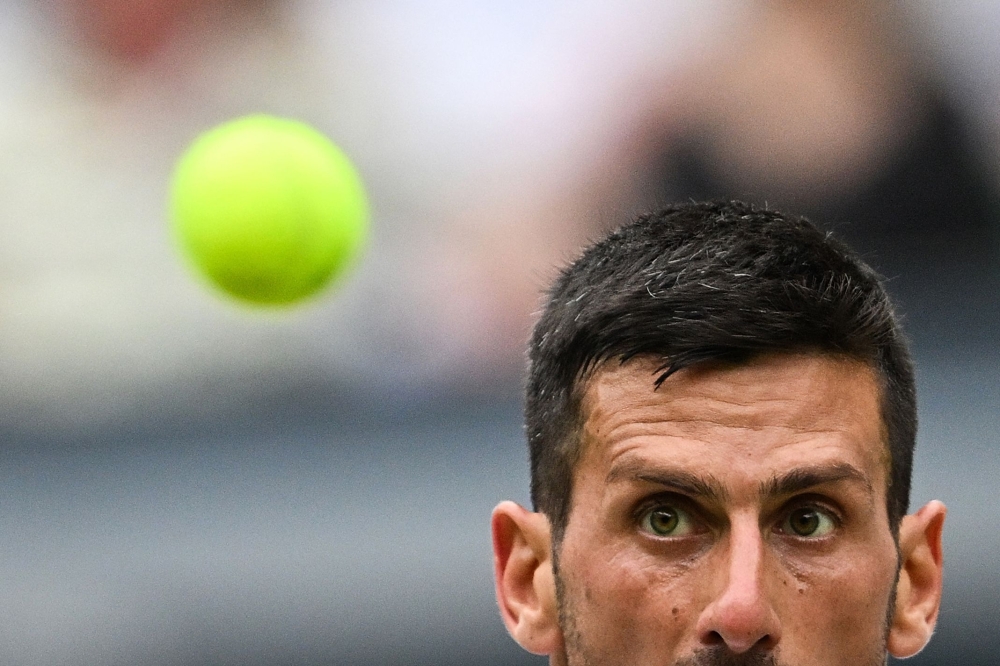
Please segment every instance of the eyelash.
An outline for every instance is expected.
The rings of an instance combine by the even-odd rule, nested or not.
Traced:
[[[651,510],[664,505],[673,506],[687,510],[687,500],[681,496],[669,493],[662,493],[647,498],[639,503],[634,512],[636,520],[640,519],[644,514]]]
[[[803,495],[795,498],[786,504],[784,511],[786,513],[798,508],[811,508],[821,510],[835,520],[839,525],[843,519],[842,513],[839,507],[832,502],[821,496]]]
[[[691,506],[691,501],[681,495],[669,493],[656,495],[639,504],[634,513],[632,520],[635,525],[641,529],[646,518],[651,512],[660,507],[669,507],[678,510],[687,516],[695,525],[704,525],[705,521],[703,520],[700,512]],[[658,538],[670,538],[665,535]]]
[[[832,506],[827,502],[814,498],[804,497],[800,497],[783,507],[779,514],[780,518],[776,523],[781,527],[794,511],[802,509],[814,510],[824,515],[830,519],[833,524],[834,529],[838,529],[842,527],[844,523],[844,519],[842,513],[836,508]]]

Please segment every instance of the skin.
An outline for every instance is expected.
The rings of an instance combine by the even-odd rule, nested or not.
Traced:
[[[529,651],[550,655],[550,663],[565,666],[748,664],[865,666],[885,663],[886,652],[906,657],[920,650],[933,632],[941,595],[941,534],[946,508],[935,500],[901,522],[898,547],[885,512],[888,463],[876,378],[869,365],[826,355],[769,355],[736,367],[694,367],[679,372],[654,391],[656,360],[645,359],[603,367],[588,383],[584,396],[583,451],[575,470],[572,506],[555,568],[550,526],[546,517],[505,501],[493,513],[497,595],[508,630]]]

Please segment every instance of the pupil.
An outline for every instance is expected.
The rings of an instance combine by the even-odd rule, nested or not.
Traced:
[[[651,524],[654,530],[659,533],[667,533],[672,531],[676,528],[678,521],[678,516],[673,512],[665,509],[661,509],[653,512],[651,516]]]
[[[819,515],[814,511],[803,511],[795,514],[792,521],[792,526],[795,532],[804,536],[811,534],[818,529],[819,523]]]

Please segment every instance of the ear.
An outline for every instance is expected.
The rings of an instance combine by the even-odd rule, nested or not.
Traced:
[[[896,604],[888,639],[888,650],[894,657],[901,658],[912,656],[921,650],[930,639],[937,621],[942,592],[943,563],[942,540],[943,526],[947,509],[940,501],[933,501],[922,507],[917,513],[903,517],[900,527],[899,542],[901,566],[897,588]]]
[[[536,654],[551,654],[559,650],[563,640],[559,625],[552,557],[551,531],[548,519],[544,514],[531,512],[510,501],[497,505],[492,514],[492,529],[496,593],[501,614],[510,635],[525,649]]]

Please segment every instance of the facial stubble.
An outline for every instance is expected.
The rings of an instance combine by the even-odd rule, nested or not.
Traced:
[[[636,666],[632,664],[613,663],[595,656],[588,646],[576,623],[576,607],[570,599],[564,579],[559,570],[558,557],[554,553],[553,566],[559,622],[566,650],[566,666]],[[778,661],[773,651],[755,647],[743,653],[734,653],[724,645],[713,645],[695,651],[693,655],[676,662],[673,666],[796,666]],[[896,577],[891,589],[884,618],[881,649],[874,654],[868,666],[885,666],[888,661],[887,644],[895,609],[896,594],[901,567],[901,560],[897,545],[897,556]]]

